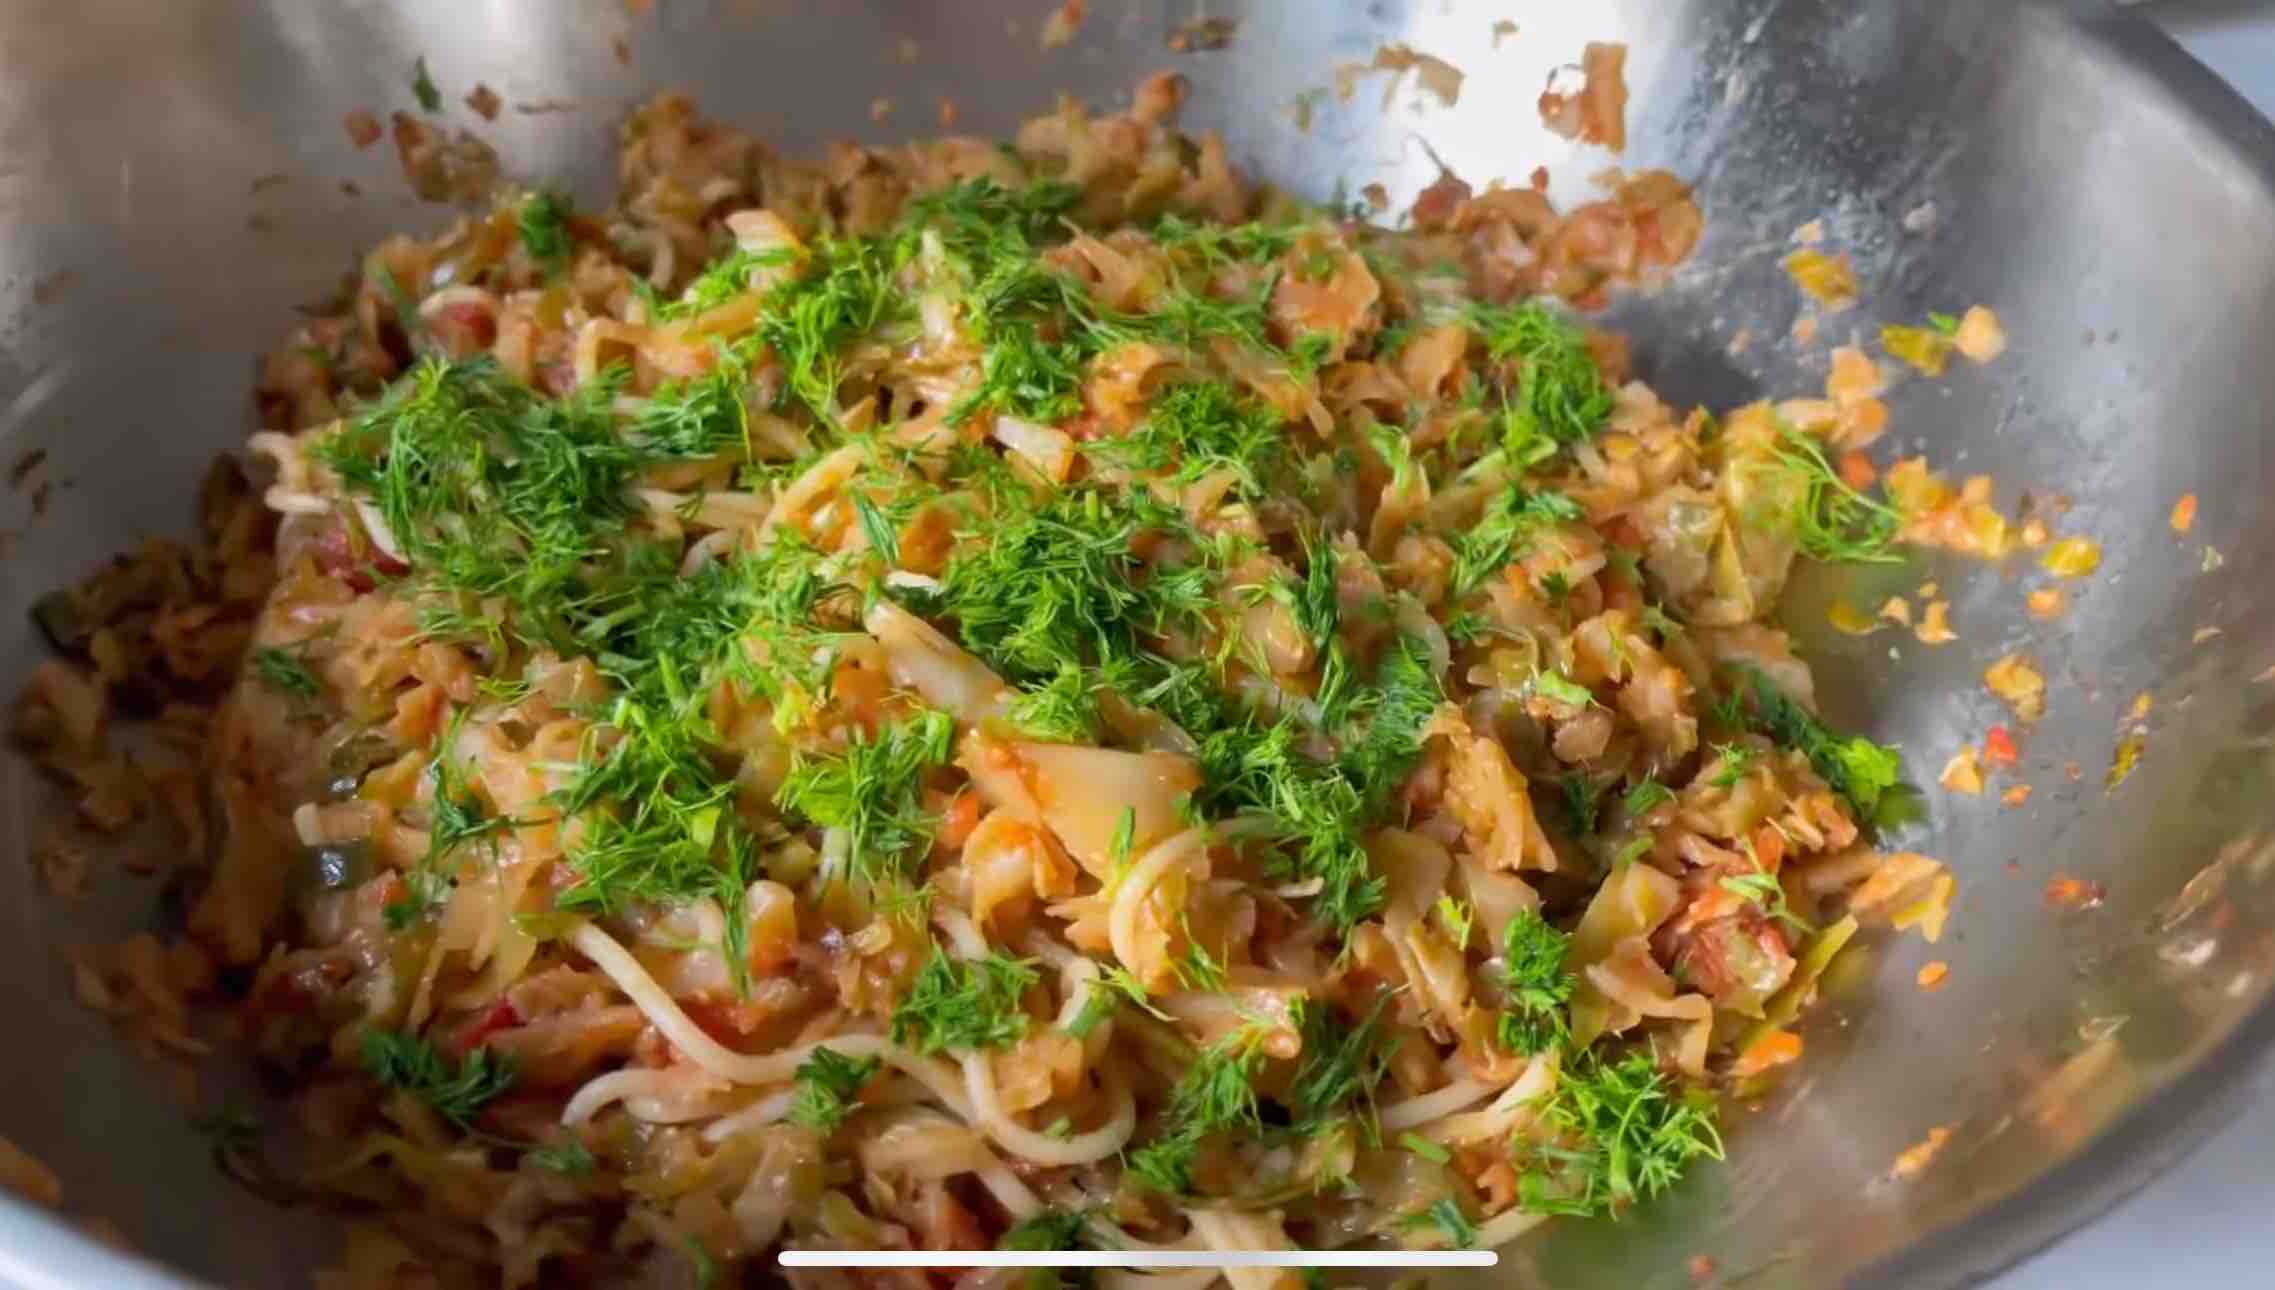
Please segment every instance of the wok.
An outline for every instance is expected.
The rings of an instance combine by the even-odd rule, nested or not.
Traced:
[[[1986,301],[2002,313],[2015,345],[1997,364],[1904,383],[1893,397],[1895,447],[2036,496],[2070,503],[2062,529],[2098,537],[2107,559],[2055,624],[2028,620],[2022,591],[2045,580],[2024,554],[1999,567],[1936,558],[1805,576],[1789,618],[1811,641],[1831,715],[1904,747],[1931,816],[1906,844],[1949,860],[1962,880],[1949,936],[1878,942],[1833,980],[1798,1077],[1765,1103],[1731,1110],[1732,1159],[1623,1223],[1556,1224],[1506,1254],[1492,1284],[1686,1286],[1694,1254],[1746,1286],[1968,1283],[2057,1238],[2177,1160],[2231,1115],[2275,1041],[2272,763],[2275,585],[2259,562],[2275,520],[2275,363],[2275,130],[2143,22],[1999,4],[1804,0],[1626,0],[1508,5],[1514,36],[1473,5],[1212,0],[1207,13],[1239,22],[1229,48],[1175,56],[1164,38],[1197,12],[1183,1],[1096,0],[1070,46],[1038,50],[1045,4],[830,3],[421,0],[401,4],[82,0],[0,12],[0,448],[47,454],[0,502],[0,687],[12,691],[42,654],[27,604],[144,535],[186,529],[201,468],[247,433],[251,360],[375,238],[446,217],[409,199],[387,147],[350,148],[343,113],[411,107],[410,65],[423,54],[453,119],[496,143],[512,173],[599,201],[609,193],[612,123],[636,97],[674,86],[788,149],[933,132],[945,96],[968,131],[1003,132],[1062,93],[1106,101],[1165,64],[1193,79],[1188,125],[1222,130],[1247,168],[1316,199],[1382,182],[1400,207],[1444,165],[1477,182],[1546,165],[1568,201],[1608,162],[1542,131],[1533,104],[1549,71],[1593,39],[1629,43],[1630,167],[1664,166],[1695,181],[1710,225],[1697,258],[1658,294],[1616,304],[1645,376],[1673,401],[1720,406],[1819,387],[1826,348],[1785,342],[1800,300],[1778,265],[1795,227],[1815,218],[1858,265],[1865,302],[1826,323],[1831,338]],[[59,1170],[70,1215],[108,1219],[150,1263],[113,1253],[48,1217],[0,1200],[0,1281],[31,1285],[305,1285],[322,1224],[230,1187],[157,1073],[72,1000],[64,946],[154,925],[161,890],[103,861],[84,904],[56,902],[21,860],[59,802],[15,762],[0,800],[0,1014],[10,1019],[0,1131]],[[2002,716],[1979,673],[2010,648],[2031,651],[2050,680],[2050,712],[2022,741],[2019,808],[1934,788],[1944,758]],[[1866,606],[1939,581],[1960,639],[1933,649],[1896,630],[1854,639],[1820,629],[1833,596]],[[1339,100],[1332,71],[1394,41],[1445,58],[1468,73],[1453,106],[1373,72]],[[2140,765],[2114,790],[2103,784],[2129,707],[2153,694]],[[1916,1179],[1891,1177],[1895,1155],[1942,1125],[1949,1145]],[[2042,892],[2059,875],[2099,885],[2098,909],[2050,908]],[[492,125],[458,105],[478,81],[508,104]],[[2201,499],[2194,532],[2173,533],[2166,513],[2185,492]],[[1931,957],[1951,965],[1939,993],[1912,984]]]

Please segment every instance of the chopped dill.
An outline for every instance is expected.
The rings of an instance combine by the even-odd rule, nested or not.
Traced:
[[[1529,301],[1512,306],[1471,306],[1468,319],[1493,362],[1513,369],[1516,379],[1503,412],[1503,449],[1514,464],[1526,465],[1594,435],[1610,415],[1614,400],[1590,351],[1582,328],[1537,302]]]
[[[920,800],[924,774],[949,760],[954,720],[945,712],[927,709],[914,717],[853,738],[838,755],[797,754],[776,796],[777,804],[822,826],[845,831],[849,844],[849,860],[854,874],[874,880],[899,874],[930,842],[935,822]]]
[[[1638,819],[1661,805],[1676,801],[1675,793],[1653,775],[1648,775],[1628,789],[1622,800],[1623,811],[1630,820]]]
[[[1799,432],[1785,430],[1769,466],[1791,499],[1788,518],[1797,548],[1805,555],[1825,562],[1886,563],[1901,559],[1892,549],[1903,519],[1889,504],[1866,496],[1841,479],[1815,442]]]
[[[1768,917],[1785,924],[1804,935],[1815,930],[1791,911],[1784,888],[1775,875],[1767,872],[1755,872],[1726,876],[1720,879],[1719,887],[1761,907]]]
[[[1194,1182],[1191,1168],[1201,1147],[1211,1136],[1236,1129],[1254,1133],[1262,1127],[1255,1081],[1265,1059],[1258,1042],[1265,1031],[1250,1025],[1198,1053],[1173,1088],[1163,1120],[1164,1132],[1151,1142],[1129,1153],[1125,1160],[1130,1177],[1152,1190],[1177,1195],[1191,1194]]]
[[[825,1046],[817,1047],[796,1071],[794,1097],[787,1116],[792,1122],[827,1133],[835,1130],[851,1114],[856,1096],[883,1064],[877,1057],[849,1058]]]
[[[1884,799],[1899,785],[1904,769],[1897,749],[1878,744],[1864,736],[1839,736],[1757,668],[1742,672],[1743,686],[1734,693],[1752,701],[1745,710],[1749,724],[1781,745],[1803,753],[1825,783],[1849,802],[1861,821],[1873,821],[1879,813]]]
[[[1521,550],[1529,535],[1543,528],[1580,519],[1584,511],[1567,495],[1553,491],[1531,492],[1512,486],[1488,505],[1485,515],[1457,541],[1449,596],[1456,602],[1465,600],[1506,565]]]
[[[1581,1052],[1568,1062],[1556,1087],[1536,1108],[1548,1135],[1544,1141],[1520,1140],[1517,1149],[1520,1205],[1528,1212],[1580,1216],[1620,1213],[1671,1188],[1696,1158],[1722,1158],[1712,1093],[1683,1089],[1661,1074],[1647,1051],[1637,1050],[1621,1058]]]
[[[451,1122],[467,1125],[482,1106],[509,1090],[517,1073],[512,1058],[485,1048],[475,1048],[454,1065],[429,1042],[408,1031],[375,1029],[364,1032],[359,1050],[363,1068],[375,1081],[407,1092]]]
[[[1570,937],[1547,923],[1536,911],[1521,910],[1510,918],[1503,935],[1501,981],[1508,1009],[1500,1018],[1499,1035],[1504,1048],[1527,1057],[1561,1043],[1569,1030],[1564,1010],[1576,985],[1576,978],[1566,965]]]
[[[532,260],[550,268],[565,264],[573,249],[573,241],[568,225],[570,210],[567,200],[547,190],[530,193],[520,204],[517,213],[517,230],[521,244]]]
[[[269,688],[292,699],[303,702],[317,698],[321,693],[321,683],[303,660],[287,648],[268,646],[256,648],[250,656],[255,677]]]
[[[1025,993],[1041,979],[1032,962],[997,954],[977,959],[957,959],[936,946],[892,1013],[889,1031],[894,1042],[907,1043],[926,1054],[1000,1048],[1014,1043],[1026,1033],[1029,1020],[1022,1003]]]
[[[429,72],[423,55],[415,59],[412,71],[411,88],[420,109],[430,115],[441,110],[441,96]]]
[[[1466,1250],[1475,1246],[1479,1228],[1468,1218],[1457,1198],[1448,1196],[1439,1199],[1425,1210],[1409,1215],[1399,1225],[1408,1230],[1434,1231],[1448,1247]]]

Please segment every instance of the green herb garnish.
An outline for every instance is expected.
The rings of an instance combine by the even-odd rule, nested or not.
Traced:
[[[1549,925],[1536,911],[1524,910],[1513,915],[1504,930],[1501,980],[1507,1007],[1499,1022],[1500,1042],[1511,1051],[1528,1057],[1562,1042],[1569,1029],[1564,1009],[1570,1000],[1577,981],[1566,965],[1570,937]]]
[[[834,1131],[851,1114],[856,1096],[881,1067],[880,1058],[849,1058],[825,1046],[816,1048],[796,1070],[794,1098],[787,1116],[792,1122],[827,1133]]]
[[[895,1042],[910,1044],[922,1053],[958,1052],[1006,1047],[1023,1037],[1030,1021],[1022,1005],[1024,994],[1041,980],[1032,962],[997,954],[977,959],[959,959],[936,947],[890,1017],[890,1035]]]
[[[288,649],[277,647],[260,647],[252,651],[251,662],[256,678],[269,688],[292,699],[303,702],[315,699],[321,694],[321,683],[303,660]]]
[[[1561,1073],[1557,1086],[1538,1107],[1547,1137],[1517,1145],[1521,1205],[1530,1212],[1583,1216],[1620,1213],[1667,1190],[1700,1157],[1721,1159],[1722,1145],[1715,1127],[1715,1105],[1710,1092],[1683,1089],[1660,1073],[1647,1052],[1637,1051],[1619,1059],[1577,1054]]]
[[[527,254],[541,265],[552,267],[565,263],[573,250],[573,241],[568,225],[570,210],[567,201],[552,192],[540,191],[526,196],[518,207],[517,224],[520,241]]]
[[[430,114],[439,112],[441,105],[440,93],[431,78],[423,55],[415,59],[411,84],[411,89],[418,104],[423,111]]]
[[[781,806],[824,826],[844,830],[849,840],[849,860],[855,874],[872,879],[899,875],[930,841],[935,822],[920,801],[925,772],[948,761],[954,732],[953,719],[945,712],[926,710],[911,719],[884,727],[872,735],[856,736],[840,754],[816,756],[799,753],[775,798]]]
[[[455,1066],[441,1055],[431,1043],[409,1032],[374,1029],[364,1032],[359,1051],[364,1069],[377,1082],[408,1092],[444,1118],[461,1125],[469,1124],[480,1108],[508,1090],[516,1079],[513,1059],[483,1047],[467,1053]]]
[[[1900,754],[1895,748],[1878,744],[1864,736],[1839,736],[1756,668],[1745,670],[1743,694],[1752,701],[1748,713],[1750,724],[1779,744],[1802,753],[1830,787],[1848,801],[1862,821],[1873,821],[1889,793],[1899,785],[1903,771]]]

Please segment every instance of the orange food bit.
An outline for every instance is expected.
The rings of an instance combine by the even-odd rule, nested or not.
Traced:
[[[2169,515],[2169,525],[2174,532],[2185,534],[2191,530],[2197,513],[2198,502],[2195,493],[2183,494],[2174,504]]]
[[[1973,362],[1986,363],[2000,356],[2007,347],[2007,336],[1995,312],[1986,306],[1979,305],[1968,308],[1952,336],[1953,347]]]
[[[1881,617],[1902,625],[1910,625],[1912,621],[1912,612],[1909,603],[1900,596],[1891,596],[1880,608],[1879,613]]]
[[[1850,487],[1861,491],[1870,487],[1877,480],[1877,470],[1864,452],[1852,450],[1841,455],[1837,463],[1837,471],[1842,481]]]
[[[1981,770],[1975,749],[1971,746],[1962,746],[1958,753],[1953,755],[1940,774],[1939,781],[1947,790],[1971,796],[1979,796],[1984,788]]]
[[[2066,595],[2062,589],[2050,587],[2032,591],[2026,595],[2026,606],[2031,616],[2041,621],[2049,620],[2060,615],[2066,607]]]
[[[1921,642],[1931,645],[1939,645],[1957,639],[1948,622],[1949,601],[1945,600],[1933,600],[1927,604],[1914,634]]]
[[[1850,345],[1835,348],[1831,354],[1831,365],[1825,388],[1827,397],[1838,403],[1880,394],[1885,385],[1885,377],[1878,365],[1859,347]]]
[[[2013,766],[2017,760],[2017,748],[2004,725],[1995,725],[1987,729],[1982,760],[1993,766]]]
[[[2047,571],[2064,578],[2076,578],[2092,573],[2098,568],[2101,560],[2101,549],[2098,543],[2089,538],[2069,537],[2054,542],[2041,558],[2040,563]]]
[[[2000,802],[2009,807],[2018,807],[2026,803],[2034,791],[2030,784],[2016,784],[2006,789],[2001,795]]]
[[[1740,1078],[1747,1078],[1799,1059],[1803,1051],[1803,1041],[1799,1035],[1782,1029],[1772,1029],[1753,1041],[1739,1055],[1733,1065],[1732,1074]]]
[[[1836,630],[1848,635],[1857,636],[1868,635],[1880,626],[1876,620],[1845,600],[1836,600],[1827,613],[1827,622]]]
[[[2112,763],[2105,776],[2105,790],[2114,790],[2124,782],[2136,768],[2145,746],[2145,737],[2139,730],[2127,734],[2121,738],[2113,754]]]
[[[1839,310],[1854,304],[1858,291],[1856,276],[1846,254],[1830,256],[1813,249],[1802,249],[1789,254],[1784,261],[1786,271],[1805,294],[1831,310]]]
[[[2077,910],[2087,910],[2099,907],[2105,898],[2105,888],[2098,882],[2059,874],[2046,885],[2044,899],[2049,906]]]
[[[1916,974],[1916,984],[1924,991],[1932,992],[1940,989],[1948,979],[1949,971],[1948,965],[1939,959],[1923,965]]]
[[[1931,1129],[1923,1140],[1898,1154],[1891,1168],[1891,1176],[1899,1180],[1914,1178],[1927,1168],[1951,1137],[1952,1126],[1938,1126]]]
[[[2008,705],[2024,723],[2034,722],[2044,713],[2046,684],[2043,676],[2020,653],[2011,653],[1994,662],[1984,673],[1984,680],[1988,689]]]

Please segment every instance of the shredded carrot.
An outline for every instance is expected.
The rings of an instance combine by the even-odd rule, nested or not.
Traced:
[[[1877,479],[1877,469],[1863,452],[1852,450],[1841,455],[1837,464],[1838,474],[1842,481],[1850,487],[1861,491],[1870,487]]]
[[[1938,990],[1945,984],[1949,974],[1948,965],[1939,959],[1928,963],[1921,967],[1916,975],[1916,983],[1921,990],[1931,992]]]

